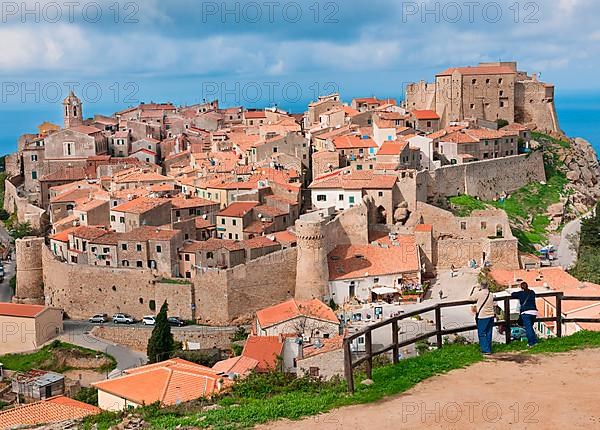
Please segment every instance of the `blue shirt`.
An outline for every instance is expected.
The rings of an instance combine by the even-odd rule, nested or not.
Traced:
[[[536,294],[532,289],[527,291],[519,291],[511,293],[511,298],[515,298],[519,300],[520,304],[520,313],[527,311],[537,310],[536,303]]]

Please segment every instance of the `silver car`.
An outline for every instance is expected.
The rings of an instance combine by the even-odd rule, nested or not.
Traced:
[[[91,323],[100,323],[100,324],[108,322],[108,318],[107,314],[96,314],[87,320]]]
[[[118,313],[114,315],[112,319],[114,324],[131,324],[135,323],[135,321],[133,317],[128,314],[122,313]]]

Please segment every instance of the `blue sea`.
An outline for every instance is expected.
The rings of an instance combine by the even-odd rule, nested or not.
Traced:
[[[556,97],[556,104],[561,127],[569,137],[583,137],[592,143],[599,155],[600,153],[600,91],[591,93],[579,92],[561,92],[557,90]],[[13,152],[16,148],[17,138],[24,133],[36,133],[37,125],[47,120],[62,125],[62,110],[60,104],[32,104],[31,106],[23,104],[17,104],[16,108],[6,105],[0,106],[0,155]],[[120,104],[104,103],[84,106],[86,116],[92,117],[94,113],[110,114],[127,106]],[[308,99],[284,108],[294,112],[301,112],[305,110]],[[351,100],[351,95],[343,97],[347,100]]]

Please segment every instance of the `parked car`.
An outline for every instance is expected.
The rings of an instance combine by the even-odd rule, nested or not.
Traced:
[[[107,314],[96,314],[87,320],[91,323],[100,323],[100,324],[108,322],[108,318]]]
[[[3,282],[5,277],[5,275],[4,266],[0,264],[0,282]]]
[[[135,321],[133,317],[128,314],[120,313],[114,314],[112,319],[114,324],[131,324],[135,323]]]
[[[156,320],[155,316],[144,316],[142,319],[142,324],[145,325],[155,325],[156,321]]]
[[[182,320],[178,317],[168,317],[168,323],[172,326],[181,327],[186,325],[185,321]]]

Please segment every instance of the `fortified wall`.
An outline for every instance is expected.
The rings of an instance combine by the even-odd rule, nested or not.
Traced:
[[[302,216],[297,220],[295,225],[298,247],[297,270],[295,293],[295,298],[299,300],[309,300],[313,298],[321,299],[328,294],[329,271],[328,267],[327,256],[336,246],[347,245],[368,244],[368,214],[369,210],[367,202],[363,201],[358,205],[342,212],[332,219],[322,211],[313,212]]]
[[[528,154],[504,157],[491,160],[483,160],[464,164],[440,167],[431,173],[431,182],[428,186],[428,201],[434,201],[441,198],[465,194],[487,200],[492,200],[504,192],[508,193],[516,190],[532,182],[546,181],[543,158],[543,154],[540,150]]]
[[[10,214],[16,213],[17,219],[20,223],[29,222],[32,227],[39,230],[43,227],[45,210],[29,203],[28,199],[19,195],[18,187],[20,186],[21,176],[15,176],[10,178],[6,179],[5,183],[4,208]]]
[[[249,321],[256,310],[287,300],[294,295],[296,280],[296,249],[292,248],[280,251],[227,270],[210,271],[196,277],[190,283],[186,280],[164,280],[148,269],[113,268],[71,264],[59,261],[46,246],[42,244],[41,249],[43,273],[43,292],[46,304],[62,308],[69,317],[75,319],[86,319],[95,313],[105,313],[126,312],[137,318],[156,313],[165,300],[169,303],[169,313],[188,320],[195,320],[200,323],[225,326],[234,321]],[[17,267],[27,267],[30,260],[18,260]],[[29,282],[23,281],[17,288],[28,288]]]

